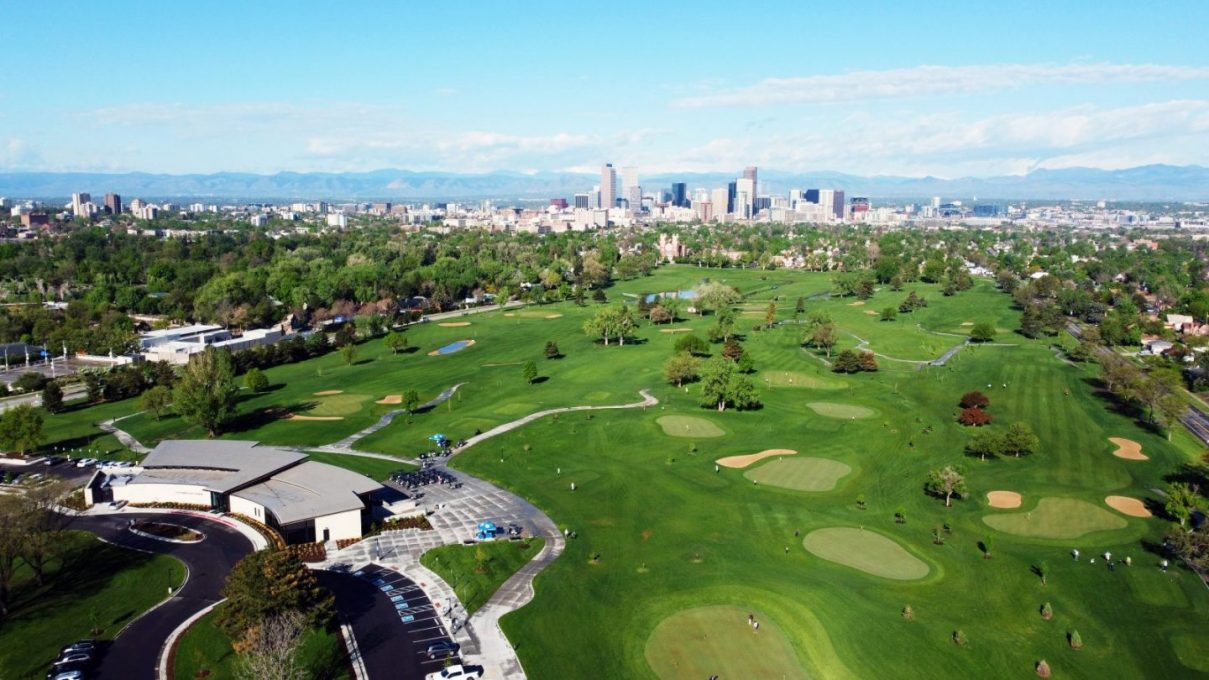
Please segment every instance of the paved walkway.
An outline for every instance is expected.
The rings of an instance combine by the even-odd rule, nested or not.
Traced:
[[[141,443],[128,433],[116,426],[117,422],[126,418],[132,417],[139,414],[135,413],[123,417],[102,422],[98,424],[98,428],[115,436],[121,444],[136,453],[143,454],[149,453],[151,449]]]
[[[340,453],[353,452],[352,446],[358,441],[386,427],[399,415],[407,413],[408,409],[397,409],[385,413],[378,421],[366,428],[332,444],[314,449],[320,451]],[[464,383],[459,383],[443,391],[435,398],[418,406],[414,409],[414,413],[424,413],[447,401]]]
[[[644,397],[642,401],[627,404],[598,406],[580,406],[556,408],[537,412],[513,421],[500,425],[485,432],[467,439],[465,445],[453,449],[454,454],[461,452],[482,441],[505,433],[546,416],[560,413],[581,411],[598,410],[645,408],[659,404],[657,399],[650,394],[648,390],[639,390],[639,394]]]

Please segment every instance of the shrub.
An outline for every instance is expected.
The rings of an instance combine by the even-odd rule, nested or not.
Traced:
[[[1083,642],[1079,633],[1077,630],[1072,629],[1068,634],[1068,641],[1071,648],[1077,650],[1083,648]]]
[[[902,609],[902,617],[906,620],[910,621],[914,620],[914,614],[913,609],[909,604]]]
[[[262,371],[257,368],[250,368],[244,376],[245,386],[254,392],[259,393],[266,391],[269,387],[269,383],[268,379]]]
[[[1041,605],[1040,612],[1041,617],[1045,620],[1051,620],[1053,616],[1053,612],[1051,604],[1048,602],[1046,602]]]
[[[963,647],[967,645],[968,639],[965,634],[962,630],[958,629],[953,632],[952,637],[953,643],[960,647]]]
[[[962,408],[981,408],[986,409],[989,405],[989,398],[979,391],[973,391],[963,394],[959,403]]]
[[[1042,678],[1051,678],[1051,670],[1046,660],[1043,659],[1038,661],[1035,669],[1038,676]]]
[[[958,420],[962,425],[977,427],[986,425],[993,421],[992,416],[981,409],[976,407],[970,407],[962,410],[958,416]]]

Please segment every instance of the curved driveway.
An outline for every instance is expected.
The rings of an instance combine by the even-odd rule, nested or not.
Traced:
[[[188,567],[188,578],[184,586],[169,599],[137,619],[120,632],[101,658],[96,677],[105,680],[157,680],[158,663],[166,641],[176,628],[196,613],[220,600],[226,577],[237,561],[254,550],[251,542],[240,532],[222,524],[220,520],[185,514],[124,512],[104,515],[85,515],[74,518],[70,528],[89,531],[120,547],[175,557]],[[195,544],[178,544],[140,536],[126,530],[131,519],[155,519],[188,526],[206,534],[205,540]]]

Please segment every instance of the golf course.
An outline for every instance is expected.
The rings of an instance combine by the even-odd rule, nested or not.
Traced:
[[[1165,478],[1199,456],[1203,447],[1181,428],[1166,437],[1121,414],[1097,390],[1095,366],[1062,361],[1050,347],[1062,338],[1025,339],[1010,297],[985,280],[948,298],[934,284],[908,283],[898,292],[882,286],[862,305],[828,295],[829,273],[705,269],[676,265],[606,288],[610,306],[651,293],[692,289],[708,279],[738,288],[743,297],[735,333],[752,362],[759,407],[747,409],[701,407],[701,384],[665,380],[664,366],[688,331],[705,340],[716,317],[682,309],[675,322],[658,326],[642,318],[626,342],[605,345],[583,331],[602,304],[565,302],[477,314],[407,327],[408,351],[392,352],[380,338],[361,342],[352,360],[340,353],[268,369],[269,390],[242,390],[237,419],[222,436],[309,449],[336,443],[399,411],[388,425],[353,442],[356,450],[411,458],[428,449],[427,437],[437,431],[457,441],[550,408],[635,404],[647,389],[658,404],[550,414],[479,442],[454,456],[450,465],[514,491],[572,533],[564,553],[537,577],[533,602],[500,620],[530,678],[1024,678],[1044,659],[1057,677],[1195,677],[1209,674],[1202,629],[1209,619],[1209,588],[1178,564],[1161,571],[1157,549],[1170,523],[1160,517]],[[156,418],[131,399],[47,416],[48,450],[104,449],[103,456],[132,455],[95,424],[114,418],[144,445],[206,434],[169,411]],[[975,429],[957,422],[961,396],[975,389],[987,395],[991,431],[1026,422],[1040,442],[1031,456],[978,458],[964,452]],[[967,488],[951,502],[924,493],[929,473],[947,466],[960,467]],[[827,351],[803,346],[804,316],[825,312],[836,324],[837,343]],[[841,375],[830,370],[836,354],[848,348],[874,353],[879,370]],[[328,452],[321,460],[380,476],[392,465]],[[460,384],[445,402],[408,414],[389,396],[415,391],[421,404]],[[930,304],[887,321],[867,312],[897,306],[913,290]],[[998,328],[994,342],[966,344],[971,322]],[[1112,570],[1091,558],[1107,552],[1131,562]],[[536,362],[537,379],[522,377],[525,363]],[[547,359],[542,348],[556,342],[560,357]],[[1072,629],[1081,634],[1082,649],[1067,644]],[[1052,604],[1052,619],[1038,615],[1043,603]],[[778,324],[763,323],[770,302]],[[957,347],[943,365],[930,364]]]

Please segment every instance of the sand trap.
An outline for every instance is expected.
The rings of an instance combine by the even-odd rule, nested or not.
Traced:
[[[552,313],[554,314],[549,314],[544,316],[545,319],[555,319],[560,318],[564,315],[560,313]]]
[[[660,333],[677,333],[690,332],[694,329],[685,327],[681,327],[677,328],[668,328],[660,329]]]
[[[1109,496],[1104,499],[1107,505],[1117,511],[1130,517],[1145,518],[1149,518],[1153,516],[1141,500],[1129,497],[1119,496]]]
[[[741,469],[766,458],[787,455],[796,455],[797,451],[786,449],[771,449],[757,453],[725,457],[717,460],[716,462],[719,466],[735,469]]]
[[[299,421],[339,421],[345,418],[342,416],[315,416],[291,415],[286,420]]]
[[[332,396],[336,395],[343,394],[343,390],[327,390],[323,391],[313,392],[313,396]]]
[[[443,327],[451,328],[456,327],[463,327],[470,326],[472,322],[446,322],[444,323],[439,323],[438,326]]]
[[[1116,445],[1117,449],[1112,453],[1117,457],[1124,459],[1142,461],[1149,460],[1149,457],[1142,453],[1141,445],[1137,442],[1122,438],[1110,437],[1109,441]]]
[[[1022,502],[1021,494],[1010,491],[996,490],[987,493],[988,504],[993,508],[1012,509],[1020,507]]]
[[[863,313],[866,315],[873,316],[875,316],[879,315],[879,312],[872,310],[867,310]]]
[[[975,322],[968,321],[960,323],[962,324],[959,325],[963,327],[973,326]]]
[[[505,317],[515,317],[515,313],[509,312],[504,314]]]
[[[850,305],[848,306],[854,306],[856,307],[863,306],[866,304],[864,300],[858,300],[848,304]]]
[[[402,395],[394,394],[396,395],[388,395],[382,399],[375,402],[376,404],[385,405],[396,405],[402,403]]]

